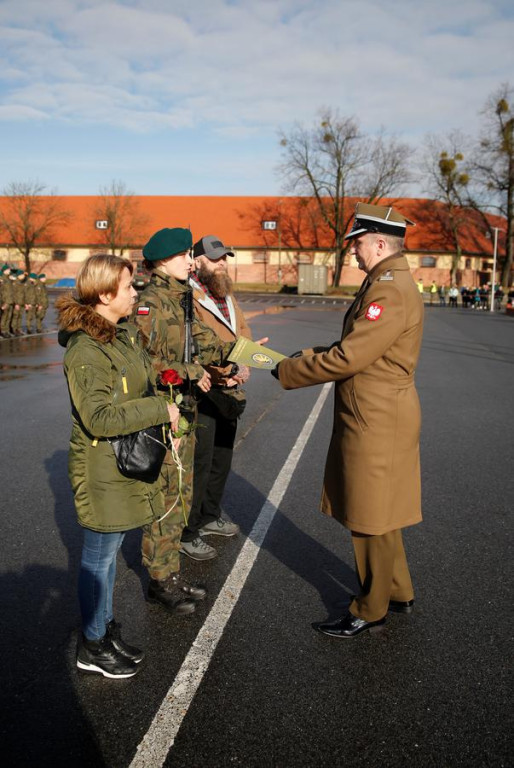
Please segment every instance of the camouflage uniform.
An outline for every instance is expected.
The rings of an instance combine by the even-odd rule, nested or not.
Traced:
[[[22,333],[21,326],[22,328],[22,320],[25,303],[25,283],[22,283],[17,277],[12,286],[13,290],[13,309],[11,323],[11,330],[14,334],[19,335]]]
[[[31,334],[35,328],[37,294],[35,278],[31,277],[25,282],[25,294],[26,316],[26,325],[27,333]]]
[[[48,290],[45,284],[38,280],[35,286],[36,294],[36,305],[35,309],[36,325],[36,331],[41,334],[42,328],[42,324],[49,305]]]
[[[11,320],[13,311],[14,300],[13,295],[13,283],[14,277],[4,276],[1,288],[0,301],[0,306],[3,306],[0,324],[0,331],[1,335],[7,337],[10,333]]]
[[[175,370],[185,383],[197,381],[205,374],[203,366],[211,363],[220,365],[230,352],[234,342],[223,343],[211,329],[194,319],[192,325],[192,333],[194,344],[194,362],[184,363],[185,329],[184,310],[181,302],[190,288],[156,268],[152,274],[149,285],[144,289],[135,307],[132,319],[141,329],[146,342],[146,348],[157,372],[169,369]],[[184,515],[178,495],[178,472],[169,451],[162,471],[166,510],[172,509],[161,521],[144,527],[142,546],[143,561],[152,579],[163,580],[180,569],[179,556],[181,532],[184,526]],[[183,480],[183,493],[187,514],[191,506],[194,447],[194,433],[181,438],[179,456],[184,467]],[[162,392],[162,396],[168,396],[168,390]]]

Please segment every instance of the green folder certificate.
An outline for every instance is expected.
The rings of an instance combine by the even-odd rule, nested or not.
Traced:
[[[287,356],[256,343],[251,340],[244,337],[239,337],[228,358],[229,361],[251,367],[270,370],[276,366],[276,364]]]

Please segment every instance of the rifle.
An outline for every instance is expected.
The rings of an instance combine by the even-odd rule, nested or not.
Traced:
[[[194,341],[192,332],[193,310],[193,293],[191,285],[187,282],[187,289],[180,302],[181,306],[184,310],[185,330],[184,359],[184,363],[188,364],[192,362],[195,351]],[[192,381],[188,376],[188,392],[184,394],[184,407],[191,409],[195,401],[195,398]]]

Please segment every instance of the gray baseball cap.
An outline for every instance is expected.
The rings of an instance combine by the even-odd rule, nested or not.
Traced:
[[[203,237],[193,245],[193,255],[195,258],[203,255],[212,260],[216,260],[225,255],[230,256],[234,256],[234,253],[226,247],[223,244],[216,236],[209,235]]]

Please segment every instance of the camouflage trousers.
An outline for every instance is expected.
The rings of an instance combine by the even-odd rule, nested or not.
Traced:
[[[20,309],[13,308],[11,319],[11,328],[12,332],[21,331],[22,327],[23,312],[24,310],[20,308]]]
[[[43,308],[41,309],[36,309],[36,330],[39,334],[42,330],[42,324],[47,310]]]
[[[27,332],[32,333],[35,329],[36,310],[33,306],[32,308],[26,310],[26,315],[25,319]]]
[[[193,466],[195,438],[193,434],[182,437],[179,448],[179,457],[183,467],[182,478],[182,494],[184,501],[185,512],[179,496],[179,475],[177,467],[171,458],[171,451],[167,455],[161,473],[165,502],[166,515],[161,519],[143,527],[142,548],[142,561],[152,579],[161,580],[167,578],[170,574],[180,572],[180,560],[181,534],[190,510],[192,501]]]
[[[0,331],[2,334],[10,332],[11,321],[13,310],[13,305],[8,305],[5,310],[1,310]]]

